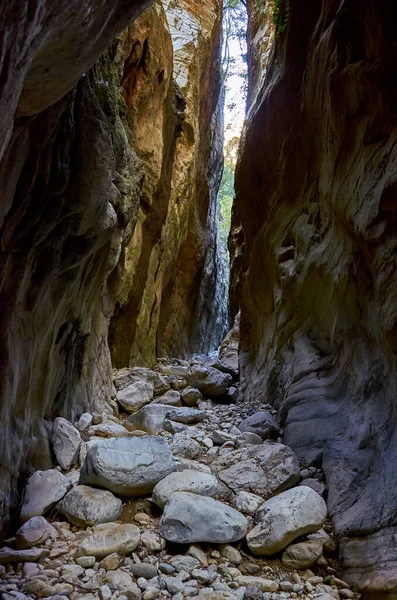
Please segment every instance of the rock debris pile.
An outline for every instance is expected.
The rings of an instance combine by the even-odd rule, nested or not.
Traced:
[[[238,373],[228,364],[205,357],[195,357],[190,361],[159,361],[156,370],[133,368],[114,372],[115,395],[109,402],[109,413],[101,415],[82,414],[74,425],[60,416],[52,423],[51,440],[56,466],[51,470],[34,472],[27,481],[20,514],[21,526],[0,550],[0,589],[4,600],[45,597],[55,600],[68,597],[72,600],[139,600],[199,598],[206,600],[278,600],[290,598],[315,598],[319,600],[353,599],[358,597],[340,577],[334,537],[327,521],[326,488],[321,471],[302,467],[291,449],[283,444],[280,429],[269,406],[246,404],[239,392]]]

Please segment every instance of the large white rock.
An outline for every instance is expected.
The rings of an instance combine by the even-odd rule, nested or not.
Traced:
[[[93,488],[83,485],[79,485],[74,488],[63,498],[60,508],[61,513],[73,524],[79,527],[85,527],[116,520],[120,516],[122,509],[122,501],[114,496],[110,491]]]
[[[57,470],[53,469],[43,471],[37,471],[29,478],[25,489],[23,502],[20,517],[21,523],[25,522],[34,516],[39,516],[43,515],[55,505],[59,501],[63,498],[67,491],[68,487],[68,482],[64,475]]]
[[[207,416],[206,412],[199,410],[195,408],[185,407],[176,407],[171,409],[170,409],[166,416],[169,420],[185,424],[193,424],[198,423],[204,420]]]
[[[57,417],[53,424],[51,432],[51,440],[53,448],[57,461],[63,470],[68,470],[75,463],[78,461],[79,451],[81,440],[79,432],[70,422],[62,417]]]
[[[256,516],[259,521],[258,525],[247,534],[247,544],[254,555],[271,555],[281,551],[296,539],[320,529],[324,523],[327,515],[327,509],[324,500],[309,487],[296,487],[274,497],[264,503],[257,512]]]
[[[190,470],[185,470],[172,473],[155,485],[152,496],[154,501],[160,508],[164,508],[171,494],[177,491],[191,492],[203,496],[214,496],[218,489],[218,481],[214,476],[206,473]]]
[[[254,516],[259,507],[263,504],[264,498],[257,495],[249,492],[241,491],[236,496],[234,500],[234,504],[237,510],[241,511],[242,513]]]
[[[156,398],[153,402],[155,404],[161,404],[170,406],[174,406],[178,407],[182,406],[181,396],[179,392],[176,390],[169,390],[164,394]]]
[[[151,404],[141,408],[141,409],[134,414],[130,415],[123,424],[128,429],[132,431],[137,430],[141,430],[145,431],[150,435],[157,435],[160,431],[162,429],[165,418],[170,409],[170,405],[156,404]]]
[[[248,524],[246,518],[239,512],[227,505],[212,498],[186,492],[174,492],[169,498],[162,516],[159,529],[160,533],[166,540],[177,543],[207,542],[212,543],[230,543],[240,540],[245,536]]]
[[[100,559],[113,553],[117,553],[123,555],[128,555],[136,549],[140,540],[139,528],[131,524],[126,524],[108,523],[106,524],[98,525],[93,528],[92,534],[88,536],[81,542],[76,551],[75,558],[83,556],[94,556]]]
[[[175,470],[176,466],[171,452],[168,445],[163,438],[155,436],[145,436],[147,437],[119,438],[107,439],[96,444],[88,450],[86,458],[81,469],[80,485],[91,485],[109,490],[120,496],[137,496],[150,493],[153,489],[156,483]]]
[[[58,537],[58,532],[43,516],[35,516],[30,519],[22,525],[22,526],[16,533],[16,550],[22,550],[29,549],[44,544],[46,540],[51,538],[54,539]]]
[[[298,461],[292,450],[283,444],[264,442],[263,444],[245,446],[215,459],[211,464],[211,468],[218,478],[236,493],[243,491],[254,493],[266,499],[275,494],[283,491],[297,484],[300,478],[300,471]]]
[[[134,413],[144,406],[152,401],[154,396],[154,385],[148,381],[136,379],[126,387],[117,392],[117,401],[124,410],[129,413]]]

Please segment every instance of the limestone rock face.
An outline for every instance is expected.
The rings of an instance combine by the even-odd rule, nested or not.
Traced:
[[[111,375],[106,333],[116,279],[107,279],[119,260],[124,228],[131,220],[139,202],[139,170],[123,124],[122,105],[118,103],[119,72],[110,67],[114,58],[108,52],[94,68],[90,68],[113,38],[149,4],[149,0],[116,0],[110,4],[95,0],[60,0],[54,3],[36,2],[27,11],[25,3],[11,0],[2,16],[0,70],[2,84],[0,94],[0,236],[1,240],[0,279],[0,345],[2,349],[0,397],[0,419],[2,426],[0,441],[0,536],[7,526],[9,505],[18,505],[17,483],[21,472],[51,468],[51,458],[48,433],[42,418],[67,417],[72,423],[87,407],[99,409],[102,400],[111,391]]]
[[[139,37],[142,47],[146,42],[145,69],[126,76],[123,83],[129,123],[137,142],[135,147],[144,164],[144,181],[137,225],[125,252],[125,266],[110,332],[110,345],[115,366],[120,368],[135,364],[154,364],[156,353],[176,355],[206,351],[217,346],[227,328],[225,298],[225,276],[218,272],[222,268],[218,255],[216,229],[217,195],[222,169],[222,116],[220,99],[221,87],[219,68],[222,8],[222,0],[206,0],[202,2],[164,0],[163,4],[171,37],[164,52],[161,37],[166,35],[156,18],[141,21]],[[153,80],[163,92],[162,98],[157,94],[151,100]]]
[[[232,305],[235,313],[241,307],[240,360],[242,382],[246,397],[272,403],[279,408],[285,428],[285,443],[291,446],[304,464],[323,464],[329,491],[328,506],[338,533],[347,538],[342,549],[344,579],[372,593],[396,590],[397,548],[394,538],[397,525],[397,481],[395,407],[397,388],[396,352],[397,272],[394,266],[397,241],[395,209],[397,149],[395,90],[392,83],[396,54],[392,7],[386,3],[361,0],[353,6],[339,1],[299,5],[291,1],[286,31],[279,35],[271,54],[265,81],[261,87],[259,71],[253,76],[259,88],[252,90],[249,113],[237,171],[233,237]],[[250,31],[250,55],[257,50],[256,31]]]

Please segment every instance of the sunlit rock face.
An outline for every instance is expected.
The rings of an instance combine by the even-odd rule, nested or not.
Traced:
[[[110,391],[110,359],[107,343],[107,324],[114,301],[114,270],[128,236],[127,225],[138,211],[142,173],[130,143],[118,88],[121,75],[113,63],[114,47],[90,70],[111,39],[148,5],[148,1],[116,0],[110,4],[92,0],[25,3],[11,0],[2,15],[0,68],[2,84],[0,88],[0,186],[1,190],[0,225],[1,248],[0,257],[0,460],[0,535],[7,528],[9,506],[15,506],[18,500],[18,483],[28,468],[47,468],[51,463],[45,418],[61,415],[71,418],[89,404],[92,410],[101,410],[101,398]]]
[[[216,231],[217,195],[222,169],[222,113],[220,71],[220,51],[222,4],[221,0],[208,0],[201,2],[167,0],[163,2],[166,20],[160,28],[156,19],[148,19],[140,37],[146,46],[145,67],[138,77],[131,75],[127,66],[123,83],[129,121],[136,150],[144,168],[143,191],[135,232],[125,251],[125,267],[110,332],[110,346],[115,366],[122,367],[135,364],[153,364],[157,355],[182,355],[192,352],[204,352],[217,346],[227,329],[226,280],[218,254]],[[161,11],[161,4],[157,3],[151,10]],[[137,97],[142,99],[137,107]],[[161,84],[155,78],[161,76]]]
[[[287,29],[276,41],[263,88],[250,96],[257,102],[251,107],[237,173],[237,197],[234,209],[234,270],[232,274],[232,305],[236,311],[241,290],[240,366],[246,395],[278,405],[285,425],[285,443],[292,446],[303,463],[323,465],[329,487],[328,507],[341,538],[345,579],[370,593],[397,591],[397,519],[396,338],[397,300],[396,235],[397,146],[395,78],[396,50],[391,4],[366,0],[351,3],[330,1],[291,3]]]

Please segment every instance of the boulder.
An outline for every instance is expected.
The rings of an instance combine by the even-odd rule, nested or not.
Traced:
[[[202,399],[202,395],[200,391],[196,388],[190,387],[191,386],[187,387],[181,392],[181,396],[184,403],[190,407],[193,407],[197,405],[198,401]]]
[[[16,533],[15,539],[16,549],[19,550],[24,550],[39,546],[45,543],[47,539],[54,539],[58,537],[58,532],[43,516],[35,516],[26,521]]]
[[[79,451],[81,440],[79,432],[70,422],[62,417],[57,417],[54,421],[51,432],[51,441],[54,453],[58,463],[63,470],[68,470],[72,465],[78,461]]]
[[[289,545],[282,555],[282,563],[286,568],[293,569],[305,569],[310,567],[316,563],[323,553],[323,545],[320,539],[312,539]]]
[[[153,401],[153,404],[161,404],[171,406],[180,407],[182,406],[181,395],[177,390],[169,390],[164,394],[160,396]]]
[[[129,416],[123,423],[125,427],[131,431],[136,430],[141,430],[145,431],[150,435],[157,435],[160,431],[162,429],[165,418],[170,409],[169,405],[155,404],[146,405],[134,414]]]
[[[85,527],[116,520],[120,516],[122,509],[122,501],[114,496],[110,491],[92,488],[84,485],[79,485],[74,488],[63,498],[60,508],[60,512],[68,519],[70,523],[79,527]]]
[[[139,529],[135,525],[127,524],[108,523],[95,526],[92,531],[91,535],[87,536],[79,545],[75,554],[75,558],[83,556],[95,556],[97,559],[101,559],[110,554],[115,553],[123,555],[131,554],[138,546],[140,539]]]
[[[174,492],[169,498],[160,522],[159,532],[167,541],[178,543],[206,542],[213,543],[230,543],[240,540],[245,536],[248,524],[246,518],[239,512],[227,505],[212,498],[186,492]]]
[[[127,387],[131,383],[139,379],[146,381],[152,384],[154,389],[154,395],[157,396],[163,394],[169,390],[170,386],[165,378],[160,374],[148,368],[138,367],[130,369],[123,369],[118,372],[114,379],[114,383],[117,390],[121,390]]]
[[[254,433],[260,436],[264,440],[271,438],[276,440],[280,433],[280,429],[277,423],[271,414],[267,411],[260,411],[243,420],[238,426],[238,429],[242,432]]]
[[[80,485],[91,485],[109,490],[120,496],[137,496],[151,493],[156,483],[175,470],[176,466],[171,452],[168,445],[161,437],[152,436],[144,437],[120,438],[107,439],[95,445],[89,449],[81,470]]]
[[[211,468],[218,478],[236,493],[240,491],[247,491],[258,495],[266,499],[295,485],[299,482],[300,472],[297,458],[290,448],[281,444],[266,442],[260,445],[248,445],[217,458],[211,463]]]
[[[175,492],[191,492],[203,496],[213,496],[217,493],[218,487],[218,480],[212,475],[198,471],[188,470],[172,473],[157,483],[153,491],[153,501],[161,508],[163,509],[171,495]]]
[[[55,469],[51,469],[44,471],[37,471],[29,478],[25,489],[23,502],[20,515],[20,519],[22,523],[28,521],[31,517],[44,515],[49,510],[59,501],[64,497],[68,489],[68,482],[64,475]]]
[[[193,424],[198,423],[204,420],[207,416],[205,411],[201,411],[197,409],[193,408],[185,407],[176,408],[169,410],[166,416],[169,420],[180,423],[185,424]]]
[[[210,398],[217,398],[226,394],[229,387],[230,388],[233,382],[232,376],[228,374],[211,367],[206,367],[199,365],[195,365],[191,367],[187,378],[189,385],[198,389],[204,396],[208,396]]]
[[[238,447],[249,444],[254,445],[258,445],[263,443],[263,442],[262,438],[258,435],[254,433],[250,432],[245,432],[243,433],[242,433],[236,437],[236,443],[237,447]]]
[[[327,515],[327,510],[324,500],[310,488],[301,486],[288,490],[268,500],[258,509],[256,517],[259,522],[247,535],[247,544],[252,553],[256,555],[271,555],[281,551],[293,541],[298,538],[318,530],[323,526]]]
[[[154,389],[153,384],[145,380],[135,379],[126,387],[118,391],[116,397],[118,402],[122,409],[129,413],[134,413],[144,406],[152,401],[154,396]]]

